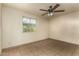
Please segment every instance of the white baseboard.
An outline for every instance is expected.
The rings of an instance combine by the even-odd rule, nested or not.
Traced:
[[[49,38],[43,38],[43,39],[31,41],[29,42],[23,42],[23,43],[12,46],[1,48],[4,49],[16,47],[22,45],[29,44],[35,42],[36,42],[47,39]]]

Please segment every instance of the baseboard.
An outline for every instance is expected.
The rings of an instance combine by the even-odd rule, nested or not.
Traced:
[[[37,42],[48,39],[47,37],[46,39],[42,39],[33,41],[31,42],[20,44],[15,46],[4,48],[2,48],[2,50],[12,48],[18,47],[24,45],[33,43]]]
[[[47,38],[50,39],[61,42],[74,45],[79,46],[79,44],[71,43],[66,41],[55,39],[51,38]]]
[[[50,38],[46,38],[46,39],[37,40],[33,42],[27,43],[22,44],[10,47],[1,49],[3,50],[6,49],[19,47],[23,45],[30,44],[41,41],[48,39],[54,40],[62,43],[66,43],[70,45],[70,44],[73,45],[79,46],[79,45],[67,42],[55,39]],[[1,54],[1,50],[0,52]]]

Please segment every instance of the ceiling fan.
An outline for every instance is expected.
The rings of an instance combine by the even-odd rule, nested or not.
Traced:
[[[39,9],[42,11],[46,11],[47,12],[41,15],[43,16],[47,14],[49,16],[53,16],[56,11],[56,13],[59,12],[64,12],[66,10],[54,10],[60,6],[60,4],[56,4],[53,8],[52,5],[50,6],[49,7],[47,10],[43,9]]]

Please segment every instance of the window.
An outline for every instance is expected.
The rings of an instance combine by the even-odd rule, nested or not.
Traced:
[[[32,32],[36,31],[36,19],[32,18],[29,18],[23,17],[23,32]]]

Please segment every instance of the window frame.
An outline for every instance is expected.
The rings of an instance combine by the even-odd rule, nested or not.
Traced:
[[[37,22],[36,18],[29,17],[23,16],[22,17],[22,31],[25,32],[36,32],[37,28]],[[31,22],[25,24],[31,25],[29,27],[33,25],[35,25],[35,30],[33,29],[32,31],[32,26],[30,30],[31,31],[26,31],[28,30],[24,31],[24,25],[23,18],[29,19],[30,21]],[[34,24],[31,23],[32,18],[34,20],[35,20],[36,23]]]

